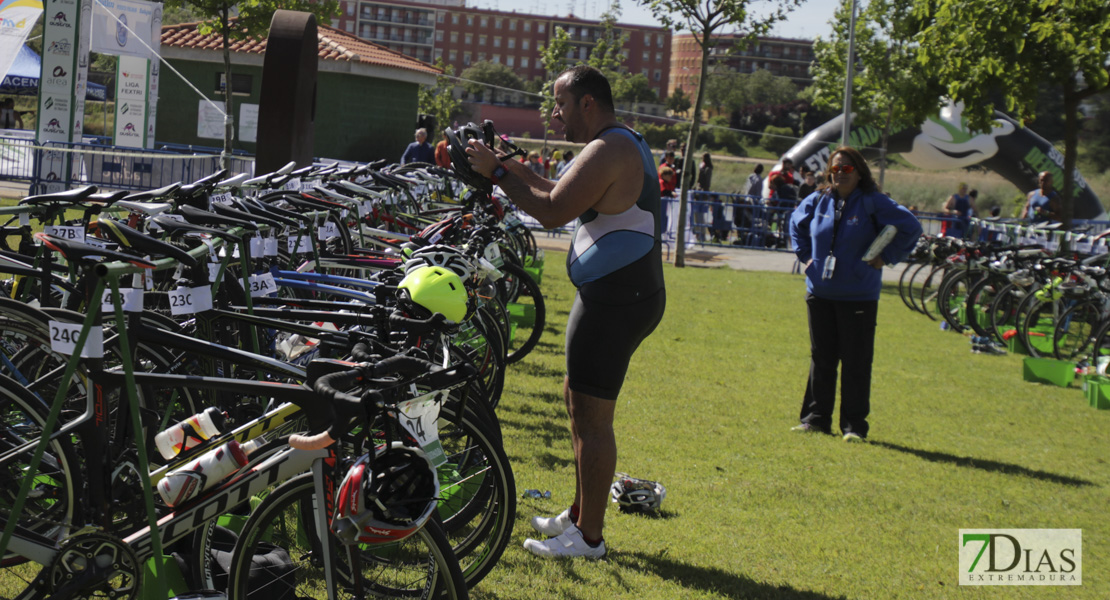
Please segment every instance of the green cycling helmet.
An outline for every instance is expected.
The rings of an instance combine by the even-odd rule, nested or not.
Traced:
[[[414,270],[407,274],[398,286],[399,292],[407,295],[411,302],[433,313],[441,313],[449,320],[457,322],[461,321],[466,317],[468,310],[468,294],[460,277],[451,270],[436,266],[426,266]]]

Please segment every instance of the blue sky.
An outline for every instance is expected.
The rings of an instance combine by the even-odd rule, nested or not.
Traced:
[[[572,12],[576,16],[588,19],[596,19],[609,7],[609,0],[467,0],[468,6],[526,13],[554,15],[566,15]],[[819,35],[825,35],[829,28],[827,23],[832,17],[838,4],[837,0],[808,0],[803,6],[793,12],[787,21],[780,23],[771,34],[780,37],[790,37],[811,39]],[[622,14],[621,23],[653,25],[658,24],[649,10],[630,0],[621,0]],[[771,2],[757,1],[752,3],[751,11],[755,14],[768,13],[775,4]]]

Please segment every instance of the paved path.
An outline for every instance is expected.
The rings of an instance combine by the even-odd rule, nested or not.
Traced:
[[[779,251],[767,251],[725,246],[710,246],[696,246],[685,253],[685,266],[697,268],[709,268],[728,267],[736,270],[767,271],[791,273],[796,263],[794,253]],[[552,235],[538,231],[534,233],[538,247],[548,250],[566,252],[570,242],[570,234]],[[900,265],[893,268],[883,268],[883,281],[896,282],[903,271]],[[673,249],[668,255],[664,250],[664,259],[673,263],[674,255]]]

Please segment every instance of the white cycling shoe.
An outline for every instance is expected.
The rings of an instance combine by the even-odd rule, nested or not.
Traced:
[[[606,549],[604,540],[595,548],[586,543],[581,532],[576,526],[572,525],[565,531],[559,535],[544,541],[528,539],[524,542],[524,548],[538,556],[548,558],[570,558],[579,557],[596,560],[605,557]]]
[[[570,515],[570,508],[568,508],[555,517],[546,517],[536,516],[531,518],[531,526],[539,533],[552,537],[560,535],[575,524]]]

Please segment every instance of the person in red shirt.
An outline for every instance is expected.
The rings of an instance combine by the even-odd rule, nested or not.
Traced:
[[[435,159],[435,163],[440,167],[447,168],[451,168],[451,160],[447,148],[447,142],[448,142],[446,134],[443,134],[443,139],[436,145],[434,153]]]

